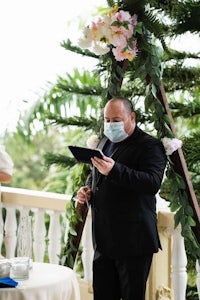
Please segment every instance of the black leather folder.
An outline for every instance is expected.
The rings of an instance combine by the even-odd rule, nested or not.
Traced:
[[[95,156],[102,159],[103,153],[100,149],[95,148],[95,149],[83,147],[75,146],[70,146],[72,145],[68,146],[69,149],[75,158],[78,162],[87,163],[91,163],[91,158],[93,158]]]

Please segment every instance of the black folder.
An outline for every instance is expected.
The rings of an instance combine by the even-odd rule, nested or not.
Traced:
[[[72,145],[68,146],[69,149],[78,162],[89,163],[91,163],[91,158],[93,158],[95,156],[102,159],[103,153],[100,149],[95,148],[95,149],[83,147],[77,146],[70,146]]]

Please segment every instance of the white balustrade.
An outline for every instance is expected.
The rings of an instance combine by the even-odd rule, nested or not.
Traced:
[[[45,241],[46,231],[44,215],[44,210],[42,209],[34,211],[35,213],[34,215],[34,219],[33,238],[33,244],[34,260],[38,262],[42,262],[44,261],[44,257],[46,245]]]
[[[5,256],[8,258],[16,256],[17,228],[17,223],[20,221],[16,217],[27,217],[28,215],[32,215],[33,241],[33,261],[42,262],[47,259],[51,263],[59,263],[59,257],[61,249],[61,242],[64,226],[61,226],[60,221],[60,216],[65,214],[66,206],[71,197],[68,195],[64,195],[53,193],[35,191],[20,189],[1,187],[2,191],[2,201],[0,201],[0,253],[1,255],[2,246],[1,239],[5,246]],[[50,218],[48,233],[47,232],[45,222],[46,218]],[[2,208],[5,208],[6,214],[5,221],[2,217]],[[62,221],[66,222],[67,220]]]
[[[17,227],[16,212],[15,207],[9,206],[11,205],[7,205],[5,206],[6,210],[6,218],[4,227],[5,233],[5,239],[6,257],[9,258],[13,257],[15,256],[16,244],[17,236],[16,238],[17,231]]]
[[[2,247],[2,236],[4,235],[4,242],[7,258],[15,256],[17,232],[17,211],[22,216],[32,215],[33,225],[33,260],[42,262],[47,255],[50,263],[59,263],[59,256],[61,249],[61,245],[62,233],[64,236],[64,242],[66,242],[67,232],[69,227],[68,222],[64,217],[67,202],[70,201],[70,196],[51,193],[47,193],[13,188],[1,187],[2,193],[2,200],[0,210],[0,254]],[[173,214],[168,210],[168,204],[162,202],[160,211],[158,207],[158,227],[159,225],[162,233],[163,229],[170,233],[172,242],[172,249],[169,243],[167,256],[171,248],[171,254],[170,258],[171,264],[171,274],[168,273],[168,278],[171,278],[173,291],[172,300],[185,300],[186,293],[187,277],[186,269],[187,261],[184,244],[184,240],[179,229],[174,230]],[[84,270],[84,282],[88,282],[90,287],[92,282],[92,261],[93,257],[91,215],[89,210],[83,232],[81,241],[83,248],[82,258]],[[197,277],[197,286],[198,292],[200,295],[200,268],[198,260],[196,265]],[[7,213],[4,221],[2,217],[2,206]],[[49,227],[47,232],[45,221],[48,216],[49,220]],[[165,286],[170,292],[171,284]],[[64,224],[59,223],[62,215],[62,220]],[[159,269],[159,263],[154,266]],[[158,290],[160,287],[153,287]],[[159,277],[157,277],[156,281],[159,281]]]
[[[185,300],[186,296],[187,278],[187,274],[186,270],[187,260],[186,251],[185,253],[184,239],[181,235],[180,230],[177,229],[172,231],[173,238],[172,259],[172,280],[174,295],[174,300]]]
[[[48,234],[49,241],[48,250],[49,259],[51,262],[52,263],[58,264],[59,262],[59,257],[61,250],[61,231],[60,218],[60,214],[59,212],[51,211],[49,213],[48,211],[50,218],[50,222]]]

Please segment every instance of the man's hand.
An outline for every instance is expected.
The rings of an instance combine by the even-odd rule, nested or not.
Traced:
[[[91,196],[91,190],[88,186],[84,186],[80,188],[77,193],[77,201],[82,204],[87,203],[88,206],[88,201],[90,200]]]
[[[107,176],[113,167],[115,163],[115,162],[112,158],[105,156],[104,155],[102,159],[101,159],[97,157],[92,158],[91,160],[93,165],[97,168],[100,173],[106,176]]]

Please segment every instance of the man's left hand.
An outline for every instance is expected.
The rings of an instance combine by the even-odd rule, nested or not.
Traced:
[[[105,156],[104,155],[102,159],[101,159],[97,157],[95,157],[91,159],[92,163],[98,170],[101,174],[107,176],[113,167],[115,162],[112,158]]]

